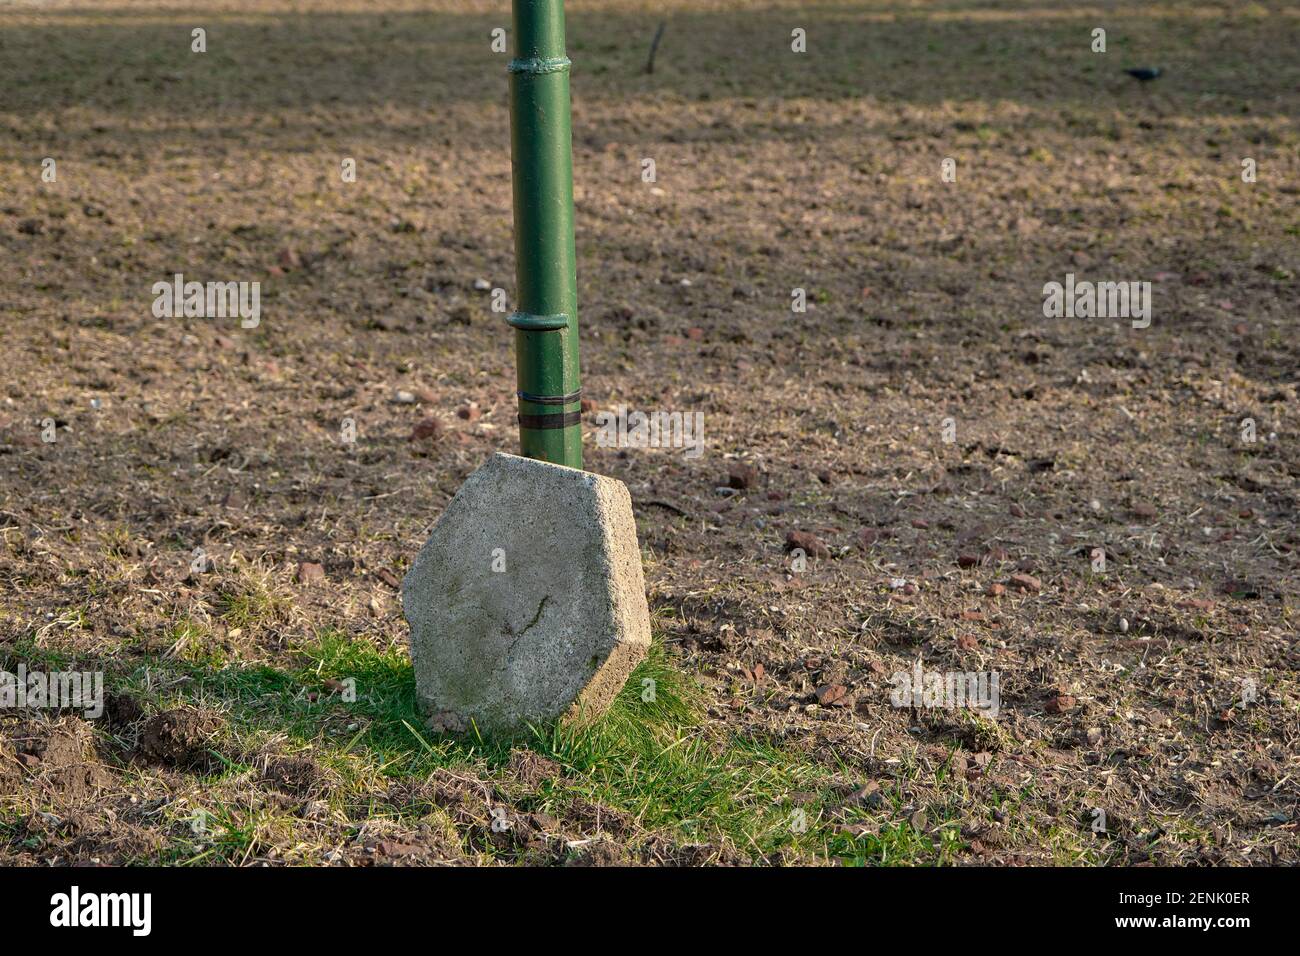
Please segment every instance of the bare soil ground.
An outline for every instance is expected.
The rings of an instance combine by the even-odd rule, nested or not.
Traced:
[[[8,863],[868,863],[1297,864],[1300,784],[1297,225],[1300,7],[1279,1],[1052,4],[1039,0],[804,2],[569,2],[584,392],[600,408],[703,412],[706,452],[587,447],[587,468],[626,481],[635,503],[659,647],[602,729],[550,729],[512,743],[443,738],[420,725],[395,584],[460,482],[494,450],[515,450],[512,334],[477,283],[514,290],[505,59],[490,49],[492,28],[509,26],[503,3],[379,0],[31,3],[0,9],[0,667],[105,671],[107,713],[0,712],[0,861]],[[891,675],[920,661],[927,671],[998,671],[1001,715],[891,706]],[[262,320],[154,318],[152,284],[178,271],[190,279],[262,282]],[[1042,287],[1066,277],[1153,283],[1153,321],[1044,317]],[[653,76],[642,69],[658,21],[668,22]],[[1166,72],[1141,86],[1121,70],[1145,64]],[[658,705],[638,697],[645,673],[664,685]],[[1093,28],[1107,29],[1108,53],[1090,51]],[[207,29],[207,53],[190,52],[193,28]],[[807,30],[808,53],[790,51],[792,29]],[[794,288],[808,290],[809,311],[791,312]]]

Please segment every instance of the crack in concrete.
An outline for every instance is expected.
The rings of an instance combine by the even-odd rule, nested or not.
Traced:
[[[535,613],[532,619],[515,637],[515,642],[512,642],[512,647],[525,633],[539,622],[546,604],[550,601],[550,595],[545,595],[541,600]]]

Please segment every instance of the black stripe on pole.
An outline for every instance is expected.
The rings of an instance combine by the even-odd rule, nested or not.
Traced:
[[[518,414],[518,421],[521,428],[539,430],[567,428],[581,423],[581,411],[575,411],[562,414],[546,415],[534,415]]]

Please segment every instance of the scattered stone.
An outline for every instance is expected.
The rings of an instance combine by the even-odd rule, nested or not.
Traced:
[[[1026,515],[1025,509],[1018,503],[1011,503],[1009,510],[1010,514],[1014,517],[1020,518],[1024,518]]]
[[[971,568],[977,566],[980,560],[978,556],[970,553],[958,554],[957,562],[960,568]]]
[[[1073,696],[1066,694],[1059,693],[1048,699],[1045,705],[1045,709],[1047,713],[1058,714],[1067,712],[1076,706],[1077,700]]]
[[[473,283],[473,287],[475,291],[490,291],[492,287],[490,282],[488,280],[481,278],[476,278]]]
[[[987,590],[987,595],[994,597],[999,597],[1005,594],[1006,588],[1003,584],[994,582],[990,584]]]
[[[742,463],[732,463],[728,469],[728,486],[733,489],[744,490],[752,487],[756,484],[758,475],[757,471],[753,466]]]
[[[444,730],[459,730],[471,721],[482,732],[513,731],[528,723],[541,723],[566,716],[596,717],[612,701],[650,645],[650,623],[631,501],[625,486],[614,479],[512,455],[497,454],[470,476],[446,508],[403,582],[403,603],[411,628],[411,649],[419,701]]]
[[[880,538],[880,534],[876,529],[864,527],[859,530],[857,534],[857,543],[860,548],[865,551],[870,549]]]
[[[416,401],[416,397],[411,391],[399,390],[395,394],[394,401],[399,404],[414,404]]]
[[[1032,593],[1038,593],[1041,589],[1041,581],[1032,575],[1025,573],[1012,574],[1008,582],[1010,586],[1022,591]]]
[[[880,784],[876,781],[869,781],[849,795],[845,802],[846,805],[859,805],[871,809],[876,809],[884,805],[884,797],[880,790]]]
[[[918,518],[911,521],[911,526],[916,529],[925,530],[929,528],[929,523],[924,519]]]
[[[420,441],[437,437],[441,434],[443,427],[441,421],[434,417],[427,417],[415,425],[408,440],[413,441]]]
[[[1249,581],[1237,579],[1230,579],[1222,584],[1221,589],[1222,593],[1237,599],[1258,599],[1261,595],[1259,587]]]
[[[296,578],[299,583],[308,584],[316,584],[325,582],[326,577],[323,565],[316,562],[299,562],[296,573]]]
[[[788,553],[796,549],[802,549],[809,557],[825,558],[830,557],[830,550],[822,540],[810,532],[792,530],[787,533],[785,541],[785,551]]]
[[[956,639],[956,644],[959,649],[967,651],[974,651],[978,649],[978,641],[974,636],[967,634],[959,634]]]
[[[853,700],[845,686],[838,684],[828,684],[818,687],[815,691],[815,696],[818,704],[822,706],[830,706],[847,707],[852,706]]]
[[[481,416],[481,412],[477,403],[470,402],[457,409],[456,415],[463,420],[470,422],[478,420]]]

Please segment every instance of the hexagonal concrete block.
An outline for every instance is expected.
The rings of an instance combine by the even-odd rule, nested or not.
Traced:
[[[513,455],[497,454],[469,477],[446,508],[403,582],[403,605],[411,630],[411,650],[419,698],[436,730],[464,731],[472,721],[481,731],[514,731],[524,724],[575,715],[593,716],[606,709],[650,645],[650,623],[630,494],[618,480]]]

